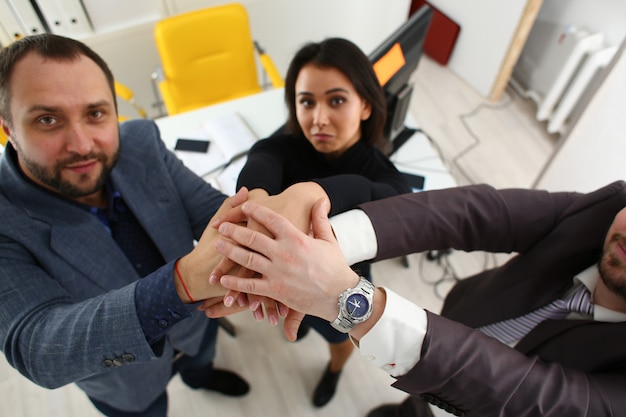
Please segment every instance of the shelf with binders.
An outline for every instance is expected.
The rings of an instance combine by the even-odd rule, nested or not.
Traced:
[[[27,0],[26,2],[30,9],[24,7],[23,0],[0,0],[0,42],[4,47],[17,39],[35,33],[40,33],[45,31],[41,22],[30,5]],[[22,9],[26,10],[25,15],[20,19],[17,12]]]
[[[24,36],[48,32],[77,39],[83,40],[95,35],[104,34],[135,26],[149,21],[155,22],[168,14],[164,1],[144,0],[135,0],[131,2],[124,0],[111,0],[104,2],[97,0],[0,0],[0,45],[5,46]]]
[[[46,26],[47,31],[56,34],[76,38],[87,36],[93,33],[93,27],[90,19],[80,0],[37,0],[34,4]]]
[[[80,0],[0,0],[0,43],[5,46],[22,37],[49,32],[72,37],[78,37],[91,34],[93,32],[89,18],[84,9]]]

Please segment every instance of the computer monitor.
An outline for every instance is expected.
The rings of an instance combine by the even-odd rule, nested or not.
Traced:
[[[382,87],[385,93],[388,111],[385,134],[395,150],[413,134],[414,130],[405,127],[405,120],[413,88],[410,82],[410,77],[415,70],[422,55],[424,41],[433,11],[427,4],[419,9],[403,24],[374,50],[369,56]]]

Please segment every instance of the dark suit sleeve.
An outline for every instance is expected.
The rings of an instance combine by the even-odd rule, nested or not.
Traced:
[[[466,416],[516,416],[553,417],[570,416],[593,417],[622,415],[626,407],[626,379],[623,375],[598,373],[586,374],[580,371],[565,368],[557,364],[545,364],[535,357],[529,357],[471,328],[428,312],[428,330],[422,349],[421,358],[414,368],[397,380],[393,386],[415,396],[427,393],[424,397],[432,399],[441,405],[464,411]]]
[[[522,252],[534,244],[538,237],[545,235],[558,223],[559,217],[579,194],[573,193],[549,193],[545,191],[515,189],[497,190],[487,185],[470,186],[408,194],[363,204],[359,206],[370,218],[377,236],[378,248],[377,260],[430,250],[453,248],[461,250],[482,250],[496,252]]]

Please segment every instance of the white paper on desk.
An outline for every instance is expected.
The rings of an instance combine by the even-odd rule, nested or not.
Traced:
[[[199,128],[180,137],[189,139],[210,140],[208,152],[204,153],[185,151],[174,151],[184,164],[199,176],[205,176],[222,167],[238,156],[246,153],[256,141],[257,137],[244,120],[237,112],[212,118]]]
[[[231,163],[217,176],[216,180],[217,188],[221,190],[225,195],[231,196],[236,193],[236,186],[239,175],[241,171],[247,160],[247,157],[240,157]]]
[[[210,140],[215,143],[222,152],[227,163],[228,162],[240,155],[248,151],[252,145],[256,142],[257,137],[240,114],[236,113],[228,114],[212,118],[203,125],[203,129],[207,134]]]
[[[179,150],[175,150],[176,155],[181,159],[184,164],[195,173],[200,176],[206,175],[224,165],[224,157],[222,153],[214,143],[210,141],[209,147],[207,152],[199,152]],[[200,128],[185,135],[184,138],[191,139],[205,140],[209,139],[203,129]]]

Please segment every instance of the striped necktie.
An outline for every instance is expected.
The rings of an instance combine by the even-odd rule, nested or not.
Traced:
[[[490,336],[495,338],[503,343],[508,344],[519,340],[523,337],[538,324],[545,320],[560,320],[564,319],[572,312],[576,312],[591,316],[593,315],[593,306],[590,292],[584,285],[580,285],[576,291],[567,298],[555,300],[547,305],[525,315],[515,318],[506,320],[480,327],[479,330]]]

